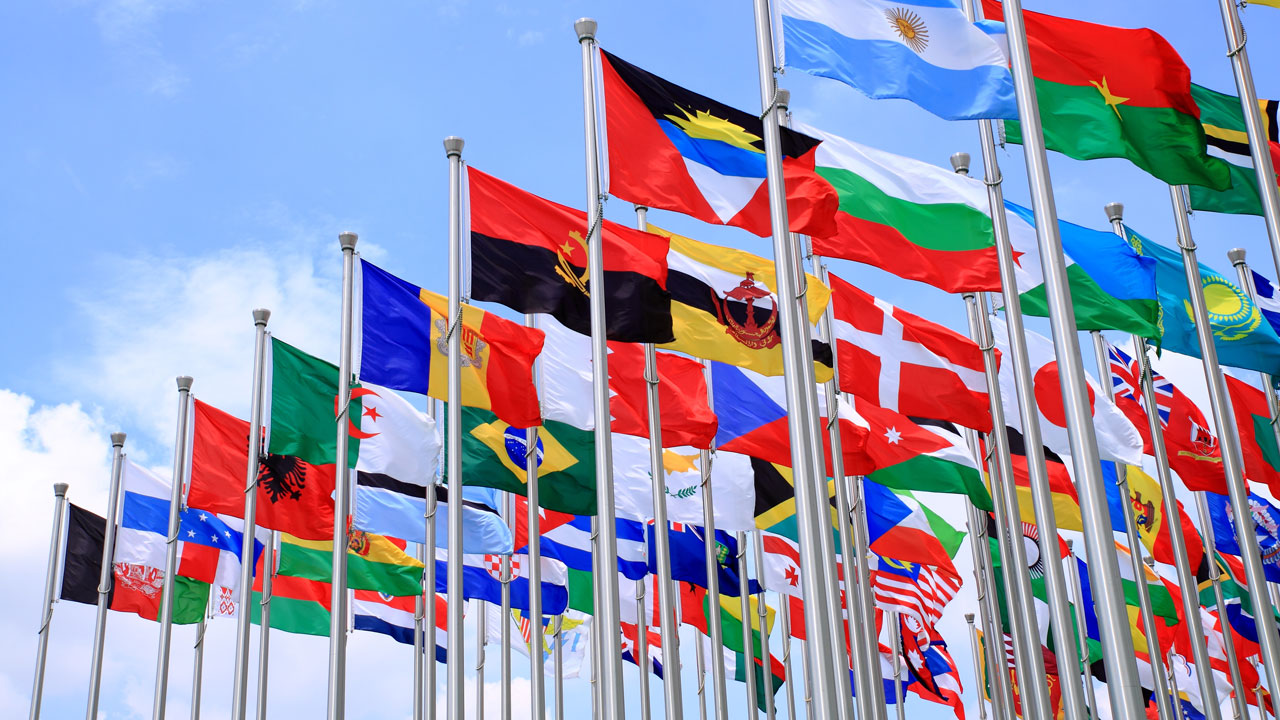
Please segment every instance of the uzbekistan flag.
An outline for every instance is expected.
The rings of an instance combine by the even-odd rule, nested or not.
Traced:
[[[601,50],[608,144],[609,192],[623,200],[691,215],[705,222],[737,226],[763,237],[771,234],[762,121],[758,115],[743,112],[673,84]],[[829,183],[814,172],[814,151],[820,141],[787,128],[780,129],[790,231],[822,237],[834,234],[837,197]]]
[[[396,390],[416,392],[447,401],[448,363],[447,348],[448,298],[413,285],[362,259],[361,379]],[[533,361],[542,350],[544,334],[536,328],[528,328],[464,303],[462,307],[462,404],[489,410],[514,427],[523,428],[541,424],[537,392],[532,380]]]

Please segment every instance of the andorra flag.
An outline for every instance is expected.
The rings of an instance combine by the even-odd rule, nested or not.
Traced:
[[[362,338],[360,378],[396,390],[416,392],[447,401],[448,367],[448,299],[442,295],[420,288],[362,259]],[[544,332],[509,321],[476,307],[463,304],[462,308],[461,345],[462,401],[465,406],[487,409],[514,427],[524,428],[540,424],[540,410],[532,373],[534,360],[542,350]]]
[[[738,226],[762,237],[771,234],[762,120],[756,115],[738,110],[659,78],[602,50],[601,60],[608,146],[609,192],[624,201],[684,213],[709,223]],[[835,236],[839,201],[835,189],[814,171],[814,153],[818,140],[784,127],[780,132],[790,231],[820,237]]]

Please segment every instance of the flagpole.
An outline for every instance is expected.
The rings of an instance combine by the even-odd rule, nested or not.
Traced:
[[[1234,0],[1218,0],[1235,81],[1241,104],[1247,132],[1249,148],[1257,180],[1267,232],[1278,277],[1280,274],[1280,192],[1277,188],[1275,172],[1269,150],[1269,139],[1265,130],[1246,49],[1247,38],[1238,13]],[[1275,664],[1273,658],[1264,664]]]
[[[757,617],[759,622],[761,639],[761,654],[767,666],[771,666],[771,655],[767,617],[768,607],[766,601],[767,594],[762,586],[757,605]],[[750,534],[753,541],[755,562],[758,577],[763,577],[764,560],[761,531],[758,529]],[[775,700],[773,689],[769,688],[765,694],[766,714],[767,720],[775,720],[776,714]],[[784,682],[790,684],[790,677],[789,668],[784,664]],[[789,626],[784,631],[784,642],[789,643]]]
[[[553,663],[556,679],[554,693],[554,714],[555,720],[564,720],[564,683],[563,660],[563,614],[557,616],[557,629],[555,635],[555,643],[553,647]]]
[[[1169,186],[1183,261],[1215,424],[1219,429],[1223,462],[1238,538],[1252,538],[1254,533],[1252,517],[1242,464],[1239,431],[1235,424],[1230,399],[1225,390],[1196,257],[1196,245],[1191,235],[1183,186]],[[1258,612],[1255,618],[1269,688],[1280,688],[1280,645],[1273,613]],[[1241,540],[1239,544],[1249,592],[1258,603],[1267,599],[1267,584],[1258,544]]]
[[[1205,546],[1211,583],[1215,598],[1215,604],[1222,629],[1224,652],[1228,666],[1229,676],[1233,689],[1233,710],[1236,718],[1248,718],[1247,697],[1235,650],[1233,631],[1229,623],[1226,602],[1221,583],[1221,572],[1217,559],[1215,535],[1204,492],[1195,492],[1197,513]]]
[[[1117,488],[1125,506],[1124,521],[1130,554],[1130,560],[1135,579],[1140,615],[1148,647],[1148,659],[1152,666],[1152,674],[1159,720],[1174,720],[1166,682],[1163,671],[1158,668],[1163,662],[1152,607],[1149,588],[1146,581],[1142,557],[1143,546],[1139,538],[1135,520],[1130,505],[1132,497],[1127,480],[1126,468],[1122,463],[1113,462],[1117,478]],[[1108,400],[1114,403],[1114,390],[1110,380],[1110,370],[1105,344],[1100,330],[1094,330],[1089,332],[1092,339],[1100,384]]]
[[[112,586],[114,549],[117,535],[120,497],[120,487],[124,456],[122,448],[126,438],[126,432],[113,432],[110,437],[113,449],[112,466],[110,478],[100,579],[97,589],[98,596],[92,652],[86,720],[97,720],[107,617]]]
[[[792,645],[790,607],[789,596],[778,592],[779,606],[780,632],[783,645],[781,661],[784,669],[788,712],[787,716],[788,720],[794,720],[796,716],[796,706],[794,689],[795,685],[791,662],[791,649]],[[762,547],[762,542],[759,532],[756,536],[757,554],[757,565],[763,568]]]
[[[601,602],[595,608],[596,616],[606,631],[600,632],[602,716],[608,720],[624,719],[619,626],[620,607],[616,568],[617,547],[611,438],[610,405],[604,284],[603,241],[602,231],[604,194],[601,189],[597,132],[595,62],[597,22],[583,17],[573,24],[582,52],[588,226],[587,231],[589,277],[600,282],[590,294],[591,337],[596,451],[595,455],[599,528],[596,549],[601,557],[601,568],[608,570],[595,579],[600,584]]]
[[[476,632],[477,656],[475,669],[476,673],[476,718],[485,718],[485,693],[484,689],[487,633],[487,608],[482,599],[472,599],[473,609],[476,615]],[[456,497],[451,500],[451,506],[461,498]]]
[[[512,665],[510,648],[512,619],[511,606],[511,583],[513,571],[512,555],[502,555],[500,562],[501,585],[500,590],[500,609],[501,615],[500,638],[500,720],[511,720],[512,704],[510,681]],[[501,514],[504,520],[509,520],[513,514],[509,493],[503,493],[503,510]],[[530,591],[541,590],[531,586]]]
[[[658,595],[659,626],[663,647],[664,673],[663,682],[666,720],[683,720],[679,643],[678,602],[671,576],[671,553],[668,533],[657,532],[657,528],[669,528],[665,482],[657,483],[656,478],[665,476],[665,468],[662,461],[662,427],[656,351],[653,343],[645,343],[644,347],[645,359],[645,373],[651,472],[656,481],[651,485],[655,528],[654,541]],[[635,205],[638,229],[648,231],[647,207]],[[675,667],[675,672],[666,672],[665,667]]]
[[[697,695],[699,703],[699,720],[707,720],[706,681],[706,669],[704,645],[701,638],[697,638],[697,642],[695,642],[695,651],[696,671],[698,678]]]
[[[203,671],[204,639],[207,627],[207,620],[210,615],[209,605],[212,598],[212,593],[206,603],[206,610],[196,628],[196,640],[194,644],[194,650],[191,710],[191,720],[199,720],[201,711],[201,703]]]
[[[988,438],[995,450],[995,472],[989,473],[997,533],[1003,558],[1007,555],[1002,578],[1011,617],[1009,631],[1013,641],[1021,699],[1025,713],[1031,702],[1039,710],[1031,716],[1051,717],[1043,655],[1040,649],[1039,632],[1029,576],[1023,569],[1029,567],[1022,535],[1022,524],[1008,444],[1007,426],[1000,391],[993,336],[990,328],[985,294],[965,293],[970,333],[982,350],[993,428]],[[1038,446],[1038,417],[1032,414],[1030,422],[1023,421],[1024,430],[1035,428],[1024,435],[1029,470],[1036,469],[1031,449]],[[1021,333],[1010,326],[1010,345]],[[1056,540],[1056,523],[1050,521],[1055,533],[1044,541],[1051,543]],[[1056,642],[1058,651],[1074,640]],[[1047,579],[1052,563],[1045,562]],[[1074,682],[1062,682],[1063,691]],[[1064,667],[1074,667],[1075,658],[1070,665],[1063,662]]]
[[[638,672],[638,681],[640,701],[640,713],[642,720],[650,720],[651,714],[649,691],[649,676],[651,669],[648,650],[645,592],[645,582],[642,580],[636,583],[635,597],[638,610],[636,656]]]
[[[437,707],[436,672],[437,668],[436,649],[437,628],[436,607],[436,531],[437,493],[440,488],[437,475],[428,485],[425,498],[424,535],[423,553],[425,557],[424,566],[423,651],[431,653],[430,659],[424,658],[422,685],[425,692],[423,720],[435,720]],[[437,420],[438,404],[436,399],[428,398],[429,415],[433,421]]]
[[[1166,655],[1167,666],[1171,689],[1177,720],[1186,720],[1182,706],[1176,675],[1173,671],[1174,664],[1173,662],[1174,652],[1172,647]],[[1206,700],[1202,701],[1202,705],[1206,706],[1216,704],[1216,694],[1211,696],[1212,700]]]
[[[1168,451],[1163,438],[1163,428],[1158,414],[1151,367],[1145,339],[1133,335],[1133,352],[1140,365],[1143,401],[1147,410],[1148,423],[1165,512],[1165,526],[1169,534],[1179,585],[1183,588],[1195,588],[1197,583],[1189,562],[1189,551],[1182,531],[1181,516],[1170,471]],[[1211,668],[1204,628],[1198,621],[1200,605],[1199,600],[1193,593],[1184,591],[1181,595],[1182,609],[1189,626],[1195,618],[1195,630],[1187,628],[1192,651],[1193,662],[1196,668]],[[1117,235],[1128,240],[1123,223],[1123,204],[1109,202],[1105,207],[1108,219]],[[1217,697],[1212,672],[1201,672],[1196,676],[1204,698]],[[1217,703],[1205,702],[1205,720],[1221,720],[1221,713]],[[1103,386],[1110,387],[1110,383],[1103,382]],[[1241,270],[1243,277],[1248,274]]]
[[[426,603],[427,586],[424,581],[419,595],[415,599],[414,625],[413,636],[414,640],[413,687],[412,714],[413,720],[423,720],[424,716],[424,636],[423,620]],[[416,558],[424,564],[424,578],[427,560],[424,544],[418,544]],[[434,565],[434,557],[430,560]],[[428,488],[428,494],[432,489]]]
[[[184,476],[186,461],[186,443],[189,413],[189,395],[193,380],[188,376],[179,376],[176,380],[179,395],[178,416],[171,486],[171,492],[166,535],[166,550],[164,574],[159,613],[159,623],[160,627],[153,707],[153,720],[161,720],[165,717],[173,611],[173,595],[177,565],[177,548]]]
[[[1162,664],[1167,660],[1168,664],[1161,669],[1166,675],[1169,688],[1169,700],[1173,714],[1173,720],[1184,720],[1184,713],[1182,709],[1176,679],[1173,673],[1172,654],[1172,647],[1169,654],[1161,654]],[[1153,556],[1144,556],[1143,561],[1149,571],[1155,573],[1155,561]],[[1153,670],[1157,667],[1153,665]]]
[[[1265,719],[1267,714],[1265,707],[1263,689],[1261,682],[1255,689],[1256,704],[1259,709],[1259,719]],[[1263,675],[1262,666],[1262,662],[1254,662],[1255,670],[1260,679]]]
[[[270,625],[270,608],[276,564],[276,545],[278,537],[277,531],[271,530],[266,548],[264,548],[260,620],[260,640],[257,685],[257,720],[266,720],[267,713]],[[240,606],[239,613],[250,612],[248,606]],[[252,528],[246,527],[246,532],[255,532]],[[251,558],[248,562],[252,564]]]
[[[64,545],[64,518],[68,483],[55,483],[53,486],[55,498],[49,557],[44,591],[41,623],[38,632],[38,639],[33,686],[29,716],[30,720],[38,720],[40,716],[50,626],[53,612],[54,596],[58,583],[58,568]],[[115,455],[119,457],[117,445]],[[122,443],[124,433],[120,433]],[[109,517],[108,526],[113,521]]]
[[[719,579],[718,544],[716,540],[713,493],[711,478],[713,457],[711,447],[699,450],[699,465],[701,472],[704,556],[707,579],[708,630],[712,648],[710,660],[713,692],[715,701],[714,710],[716,720],[728,720],[721,600]],[[713,387],[710,361],[703,360],[708,396],[708,405],[714,408]],[[669,531],[669,527],[659,529],[655,524],[654,533]],[[740,583],[740,592],[745,592],[747,588]]]
[[[752,627],[746,545],[747,541],[746,532],[736,532],[737,550],[736,563],[740,586],[739,594],[744,661],[747,665],[747,670],[744,674],[748,717],[755,719],[759,716],[757,704],[757,686],[754,668],[754,643],[752,633]],[[764,656],[764,670],[769,673],[769,658]],[[765,626],[761,624],[761,635],[765,633]]]
[[[461,297],[462,293],[461,272],[463,245],[462,154],[464,139],[452,135],[443,141],[449,164],[449,331],[447,336],[449,359],[446,417],[447,481],[458,493],[448,505],[447,633],[450,643],[448,655],[446,716],[451,719],[464,717],[465,652],[463,614],[463,555],[461,486],[462,482],[461,456],[462,450],[461,417],[462,392],[461,385]]]
[[[969,634],[975,677],[975,685],[977,689],[978,697],[979,720],[987,720],[986,705],[983,699],[983,688],[982,655],[975,625],[975,617],[973,613],[966,613],[964,617],[969,627]],[[990,694],[993,699],[995,694],[993,690]],[[993,716],[995,711],[993,702]],[[986,655],[990,658],[990,652]]]
[[[539,478],[540,458],[537,451],[539,426],[533,426],[525,430],[526,457],[525,464],[526,513],[528,544],[528,560],[530,640],[530,698],[534,720],[542,720],[546,713],[545,690],[544,636],[541,588],[542,576],[540,546],[540,521]],[[541,386],[541,366],[535,358],[534,375],[535,390]],[[536,328],[536,317],[532,314],[525,314],[525,326]]]
[[[1078,616],[1075,623],[1081,659],[1085,670],[1082,678],[1086,688],[1085,696],[1086,710],[1090,717],[1097,717],[1096,710],[1098,703],[1096,692],[1096,687],[1092,679],[1091,666],[1087,641],[1087,630],[1083,616]],[[1072,592],[1075,598],[1074,604],[1084,612],[1088,612],[1085,603],[1077,558],[1073,548],[1073,540],[1067,540],[1069,562],[1072,586]]]
[[[903,647],[902,643],[900,615],[898,611],[888,611],[886,616],[892,624],[891,636],[893,640],[893,667],[897,720],[905,720],[904,693],[902,678],[902,659],[901,654]]]
[[[1240,284],[1253,302],[1257,303],[1256,288],[1250,270],[1246,262],[1246,251],[1240,247],[1228,251],[1228,257],[1237,271]],[[1267,373],[1260,372],[1259,377],[1267,401],[1273,433],[1280,443],[1280,424],[1277,424],[1277,419],[1280,415],[1280,399],[1277,395],[1271,375]]]

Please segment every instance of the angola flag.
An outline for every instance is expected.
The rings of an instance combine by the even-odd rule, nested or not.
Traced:
[[[407,282],[362,259],[361,379],[390,389],[416,392],[447,401],[448,375],[448,298]],[[523,428],[540,424],[540,413],[537,392],[533,382],[533,362],[542,350],[544,333],[464,303],[461,308],[462,404],[489,410],[510,424]]]
[[[471,221],[471,295],[474,300],[498,302],[522,313],[548,313],[570,328],[587,336],[591,333],[589,293],[595,284],[588,274],[587,213],[548,201],[471,167],[468,171]],[[606,333],[609,341],[662,343],[672,341],[671,296],[666,292],[668,243],[664,237],[603,220],[602,227]]]
[[[762,237],[771,234],[762,121],[756,114],[743,112],[659,78],[607,52],[601,51],[608,151],[609,193],[629,202],[684,213],[710,223],[738,226]],[[814,171],[814,151],[820,141],[787,128],[781,128],[781,145],[790,231],[824,238],[836,234],[835,216],[839,202],[834,188]]]
[[[1126,158],[1145,171],[1171,185],[1201,185],[1220,190],[1229,187],[1228,164],[1206,154],[1206,141],[1199,109],[1191,93],[1190,71],[1174,48],[1153,30],[1120,28],[1024,11],[1024,18],[1046,147],[1080,160],[1114,157]],[[985,17],[1002,22],[1003,8],[999,0],[982,0]],[[1019,122],[1005,121],[1006,140],[1021,144],[1022,134]]]

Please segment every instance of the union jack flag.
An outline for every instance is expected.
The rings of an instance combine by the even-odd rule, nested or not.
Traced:
[[[1107,342],[1113,392],[1116,400],[1132,400],[1146,413],[1147,409],[1141,383],[1142,369],[1140,363],[1115,346]],[[1171,414],[1174,398],[1174,387],[1170,381],[1152,370],[1154,392],[1162,429],[1167,429]]]

